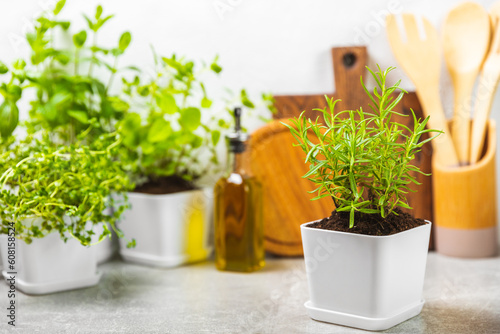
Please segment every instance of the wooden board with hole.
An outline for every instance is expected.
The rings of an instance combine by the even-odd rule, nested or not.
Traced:
[[[303,223],[328,216],[334,208],[333,201],[326,199],[318,201],[309,201],[314,195],[307,192],[315,188],[313,184],[300,177],[308,171],[308,165],[304,163],[305,156],[301,149],[293,146],[295,140],[286,127],[278,121],[274,121],[254,133],[251,139],[251,165],[254,173],[265,185],[264,200],[265,245],[267,251],[274,254],[287,256],[302,255],[302,246],[299,226]],[[332,55],[336,92],[332,93],[313,95],[274,96],[278,112],[274,117],[282,120],[298,116],[304,109],[308,117],[315,118],[321,114],[313,109],[326,107],[325,95],[343,100],[336,105],[337,111],[362,108],[368,110],[369,100],[360,83],[360,75],[366,78],[369,74],[365,67],[367,60],[366,47],[340,47],[332,49]],[[415,185],[411,187],[419,192],[409,194],[408,199],[409,205],[414,208],[412,215],[433,221],[432,192],[431,178],[419,174],[415,177],[422,183],[419,187]],[[410,116],[412,108],[419,119],[423,117],[419,102],[414,93],[408,93],[394,111]],[[426,173],[430,173],[432,149],[429,142],[412,162]],[[413,122],[412,117],[399,116],[396,120],[411,127]]]

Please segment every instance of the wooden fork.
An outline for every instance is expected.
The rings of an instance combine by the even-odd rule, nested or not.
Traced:
[[[389,40],[393,53],[401,66],[413,82],[416,87],[416,93],[422,106],[425,117],[430,116],[428,127],[445,132],[432,141],[434,152],[434,156],[442,165],[451,166],[458,166],[458,159],[448,128],[439,93],[439,78],[441,67],[441,57],[439,39],[436,31],[429,21],[423,18],[423,25],[426,36],[423,40],[419,35],[416,21],[414,16],[410,14],[403,14],[404,32],[399,29],[394,15],[388,15],[386,23],[386,27]],[[404,33],[406,33],[406,42],[401,38]]]

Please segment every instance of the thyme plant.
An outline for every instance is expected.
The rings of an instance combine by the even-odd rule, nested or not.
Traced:
[[[41,140],[30,136],[5,152],[0,152],[0,217],[1,233],[6,233],[10,224],[14,224],[16,237],[30,244],[33,238],[41,238],[52,232],[58,232],[64,241],[70,236],[76,238],[84,245],[90,245],[93,241],[94,229],[96,225],[102,226],[103,231],[98,237],[99,242],[111,234],[108,225],[115,230],[119,237],[124,236],[114,225],[128,205],[121,203],[115,203],[111,192],[124,193],[132,188],[127,176],[111,158],[120,142],[115,141],[116,134],[108,134],[100,137],[92,147],[84,145],[80,142],[69,145],[54,145],[45,135]],[[114,207],[114,212],[104,211],[110,207]]]
[[[323,121],[306,119],[304,112],[297,118],[292,120],[292,125],[285,124],[298,142],[298,146],[306,153],[306,160],[310,165],[309,171],[303,176],[317,185],[315,199],[331,197],[338,212],[348,212],[350,229],[354,226],[355,213],[376,214],[384,218],[397,207],[410,209],[405,197],[411,190],[408,186],[412,183],[419,184],[411,172],[416,172],[426,175],[410,162],[425,143],[435,138],[439,133],[425,140],[419,140],[424,133],[440,131],[425,129],[429,116],[422,121],[412,112],[414,124],[412,129],[393,120],[392,115],[406,116],[394,111],[394,107],[400,102],[405,91],[399,87],[400,81],[392,86],[387,86],[387,74],[395,68],[389,68],[383,71],[378,66],[378,71],[374,72],[368,68],[377,85],[371,93],[360,79],[361,83],[371,102],[371,113],[360,109],[334,113],[336,101],[325,96],[329,108],[322,109]],[[397,97],[391,97],[397,90],[401,91]]]

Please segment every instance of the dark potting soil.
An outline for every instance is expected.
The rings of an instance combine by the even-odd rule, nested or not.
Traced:
[[[152,194],[168,194],[191,190],[197,189],[192,183],[179,177],[170,176],[168,177],[163,177],[152,180],[150,180],[143,184],[135,188],[134,192]]]
[[[320,221],[307,225],[307,227],[354,233],[360,234],[382,236],[394,234],[420,226],[427,224],[423,219],[414,218],[412,215],[395,208],[394,212],[388,215],[384,218],[377,214],[368,214],[356,213],[353,228],[349,228],[349,212],[341,212],[333,211],[331,216]]]

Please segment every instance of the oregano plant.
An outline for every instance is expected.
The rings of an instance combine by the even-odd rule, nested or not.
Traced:
[[[361,108],[357,110],[347,110],[335,113],[335,101],[325,96],[329,107],[317,110],[323,114],[323,121],[319,118],[312,120],[305,117],[304,112],[289,125],[284,123],[289,129],[306,155],[305,162],[309,163],[310,169],[303,177],[313,182],[317,187],[313,192],[317,193],[316,199],[332,197],[337,212],[349,212],[349,228],[354,227],[355,213],[374,214],[384,218],[398,207],[410,209],[405,196],[412,190],[408,187],[411,183],[420,184],[412,174],[416,172],[426,175],[417,167],[411,163],[416,153],[420,151],[424,144],[439,135],[439,131],[425,128],[429,117],[423,120],[417,119],[412,109],[413,129],[393,120],[393,115],[406,116],[393,110],[406,92],[399,87],[400,81],[390,87],[387,83],[387,77],[392,68],[375,72],[366,67],[376,81],[376,86],[371,92],[366,87],[361,77],[361,83],[371,102],[371,111],[366,111]],[[420,140],[422,135],[431,132],[436,133],[427,139]],[[401,93],[394,97],[398,90]]]

